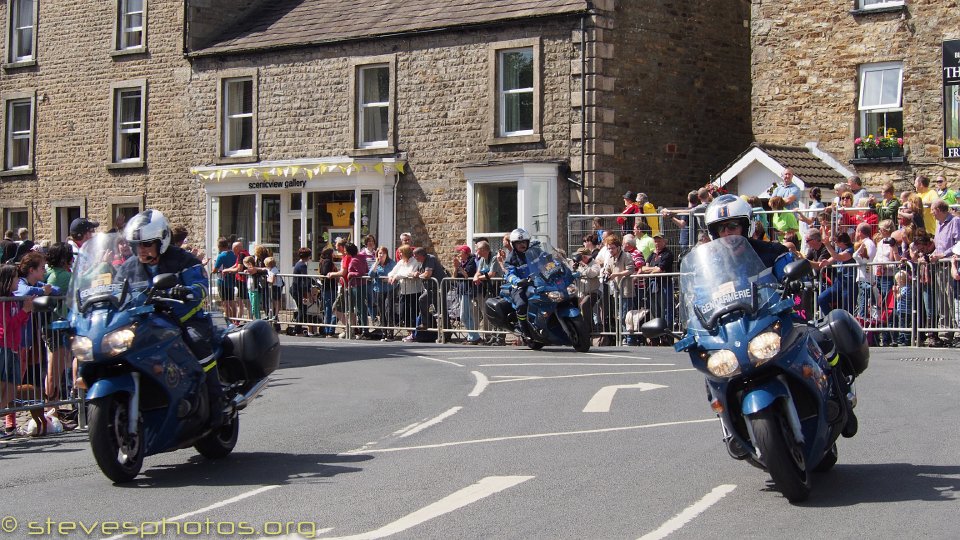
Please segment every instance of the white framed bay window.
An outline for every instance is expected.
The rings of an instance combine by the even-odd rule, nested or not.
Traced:
[[[526,229],[536,240],[547,241],[556,247],[558,239],[557,183],[560,167],[554,163],[520,163],[494,166],[464,167],[463,171],[467,186],[467,237],[471,243],[478,237],[486,237],[494,248],[499,245],[499,238],[518,227]]]
[[[860,65],[860,77],[858,106],[859,112],[859,136],[864,137],[871,135],[884,135],[891,129],[895,129],[898,137],[903,137],[903,118],[902,95],[903,63],[899,62],[886,62]]]

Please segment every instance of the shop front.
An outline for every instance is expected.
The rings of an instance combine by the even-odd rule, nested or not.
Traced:
[[[208,254],[216,253],[217,238],[235,236],[251,253],[256,245],[266,246],[273,252],[282,273],[289,273],[297,259],[297,251],[304,246],[311,247],[316,261],[320,252],[341,237],[362,246],[363,239],[369,234],[375,235],[379,245],[387,245],[392,251],[395,240],[395,187],[406,165],[403,160],[381,159],[324,158],[326,159],[266,162],[237,166],[194,167],[191,172],[198,175],[204,186]]]

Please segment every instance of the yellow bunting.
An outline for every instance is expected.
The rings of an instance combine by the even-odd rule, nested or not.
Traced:
[[[380,174],[384,174],[384,167],[383,163],[379,163],[374,166],[374,170]]]

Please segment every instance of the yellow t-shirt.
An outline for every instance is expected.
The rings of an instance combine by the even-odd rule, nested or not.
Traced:
[[[350,226],[350,220],[354,207],[354,203],[350,202],[343,202],[339,203],[327,203],[326,205],[327,211],[332,217],[333,226],[340,228]]]
[[[923,214],[924,228],[932,237],[936,232],[936,221],[930,209],[930,205],[939,198],[935,190],[930,189],[925,193],[920,196],[924,205]]]
[[[658,234],[660,230],[659,216],[655,215],[657,211],[654,205],[649,202],[645,202],[642,208],[642,214],[651,214],[645,218],[651,230],[651,236]]]

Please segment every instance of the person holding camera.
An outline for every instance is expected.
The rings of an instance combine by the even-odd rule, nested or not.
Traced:
[[[473,308],[474,286],[472,281],[477,273],[477,263],[468,245],[460,245],[455,248],[456,253],[453,258],[453,277],[457,279],[455,283],[460,299],[460,318],[463,325],[468,331],[466,343],[472,345],[479,345],[482,341],[480,334],[476,332],[476,325]]]

